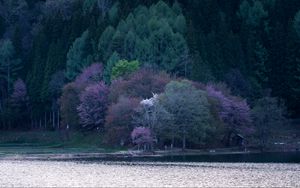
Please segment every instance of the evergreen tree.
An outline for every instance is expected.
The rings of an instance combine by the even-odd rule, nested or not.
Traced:
[[[104,80],[106,83],[110,83],[111,81],[112,70],[113,68],[120,59],[119,55],[115,52],[114,52],[110,58],[108,60],[105,67],[104,72]]]
[[[90,53],[89,55],[89,40],[88,42],[89,32],[85,30],[81,36],[75,40],[69,51],[67,55],[66,70],[66,75],[67,79],[72,80],[74,80],[76,76],[80,73],[83,68],[91,64],[92,62],[92,58]]]
[[[15,58],[15,51],[14,47],[12,43],[9,39],[7,39],[0,42],[0,79],[2,79],[6,80],[6,87],[7,93],[10,93],[11,89],[11,84],[12,84],[15,77],[16,77],[17,71],[19,71],[21,68],[21,62],[20,60]]]
[[[54,43],[50,44],[47,56],[46,64],[44,73],[44,77],[42,86],[41,95],[42,100],[45,101],[49,100],[49,83],[51,79],[51,77],[55,72],[56,71],[61,69],[64,68],[65,60],[65,53],[64,46],[61,40],[56,43]]]
[[[113,51],[112,50],[111,46],[111,42],[113,38],[115,31],[114,27],[108,26],[103,32],[99,40],[98,44],[98,48],[101,58],[101,59],[104,63],[110,56]]]

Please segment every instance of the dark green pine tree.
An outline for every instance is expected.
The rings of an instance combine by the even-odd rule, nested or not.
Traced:
[[[288,90],[286,91],[284,96],[287,100],[287,104],[290,109],[293,113],[294,114],[298,114],[300,111],[298,108],[300,104],[300,12],[299,10],[297,14],[296,14],[294,19],[289,28],[289,31],[287,41],[286,70],[284,83],[288,86]]]
[[[19,26],[17,25],[13,35],[12,42],[15,48],[15,53],[16,57],[22,57],[22,37]]]
[[[101,60],[105,63],[110,56],[112,52],[113,53],[111,45],[112,41],[115,31],[115,30],[112,26],[108,26],[103,32],[100,38],[99,37],[98,48],[100,59]]]
[[[64,68],[65,62],[65,52],[64,43],[61,41],[63,40],[58,40],[58,42],[54,42],[50,44],[47,56],[46,64],[45,68],[43,81],[41,93],[41,97],[42,101],[48,101],[49,99],[50,94],[49,93],[49,88],[48,88],[51,77],[56,71]]]
[[[77,75],[81,72],[83,68],[91,64],[93,60],[91,55],[92,51],[91,52],[89,46],[90,48],[89,34],[88,30],[84,32],[83,32],[81,36],[75,40],[71,47],[70,48],[67,55],[66,70],[66,77],[71,81],[75,79]]]
[[[21,60],[16,58],[16,55],[14,46],[12,42],[8,39],[1,41],[0,42],[0,79],[5,81],[6,89],[6,94],[9,95],[11,91],[13,82],[16,78],[18,73],[22,67]]]
[[[31,58],[32,66],[29,72],[28,71],[27,79],[29,96],[31,101],[29,102],[32,104],[32,108],[33,112],[31,113],[38,115],[43,107],[44,106],[41,99],[41,91],[43,87],[44,70],[45,70],[48,47],[48,45],[47,38],[45,34],[42,29],[36,37],[34,40],[33,53]]]

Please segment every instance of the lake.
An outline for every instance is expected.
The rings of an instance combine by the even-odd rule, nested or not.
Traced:
[[[68,161],[48,161],[36,160],[32,161],[28,160],[0,160],[0,187],[9,187],[13,186],[22,187],[50,187],[54,186],[65,187],[97,187],[101,186],[108,187],[123,187],[127,186],[132,187],[168,187],[172,186],[179,187],[224,187],[243,186],[252,187],[256,186],[275,187],[285,187],[290,186],[295,187],[300,186],[300,172],[299,153],[283,154],[281,159],[278,154],[269,154],[243,155],[243,158],[239,155],[226,155],[227,159],[222,156],[196,156],[153,158],[116,160],[104,159]],[[210,159],[210,162],[205,162],[205,160]],[[226,161],[220,162],[221,158]],[[258,161],[254,162],[255,157]]]

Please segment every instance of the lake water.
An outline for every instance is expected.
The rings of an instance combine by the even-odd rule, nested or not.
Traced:
[[[9,187],[13,186],[22,187],[50,187],[54,186],[65,187],[97,187],[101,186],[108,187],[168,187],[172,186],[179,187],[227,187],[240,186],[255,187],[259,186],[272,187],[300,187],[300,163],[289,161],[289,163],[268,163],[260,161],[259,163],[223,162],[193,162],[189,162],[181,159],[182,162],[175,162],[173,157],[173,160],[161,162],[163,160],[150,161],[150,159],[140,161],[140,160],[129,161],[105,160],[55,161],[30,161],[0,160],[0,187]]]

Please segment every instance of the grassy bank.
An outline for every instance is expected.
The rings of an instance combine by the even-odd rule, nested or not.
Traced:
[[[80,153],[95,152],[99,153],[104,152],[112,152],[122,150],[122,148],[110,148],[102,144],[102,135],[97,132],[86,133],[86,134],[79,132],[70,132],[68,135],[65,133],[57,131],[34,131],[20,132],[0,131],[0,155],[9,154],[27,154],[50,153]]]

